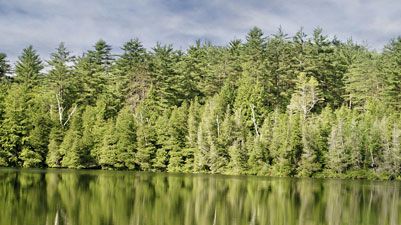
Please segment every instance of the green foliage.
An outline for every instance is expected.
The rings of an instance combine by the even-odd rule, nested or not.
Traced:
[[[7,55],[5,53],[1,53],[0,51],[0,81],[2,81],[10,71],[11,69],[11,67],[7,59]]]
[[[31,45],[24,49],[16,64],[15,70],[16,76],[15,78],[17,82],[28,87],[28,88],[32,88],[39,84],[40,74],[41,76],[41,70],[44,68],[41,61],[39,56],[34,48]]]
[[[122,54],[116,55],[105,41],[100,40],[80,57],[72,56],[62,42],[51,56],[46,69],[32,45],[24,49],[16,64],[14,75],[4,53],[0,53],[0,166],[123,169],[150,171],[267,175],[274,176],[376,178],[394,179],[400,177],[401,155],[400,138],[401,78],[400,68],[401,38],[393,39],[380,54],[350,41],[346,42],[328,38],[318,27],[310,37],[301,30],[291,37],[280,28],[274,35],[265,35],[261,29],[255,27],[248,32],[245,42],[234,40],[225,46],[215,46],[208,42],[198,41],[185,50],[176,50],[170,45],[158,44],[148,52],[138,39],[131,39],[122,46]]]
[[[1,129],[0,141],[1,145],[0,156],[0,163],[5,166],[21,166],[22,164],[18,157],[22,150],[27,147],[26,145],[29,134],[33,127],[29,116],[31,99],[27,87],[24,85],[13,84],[10,88],[8,93],[4,101],[4,114]]]

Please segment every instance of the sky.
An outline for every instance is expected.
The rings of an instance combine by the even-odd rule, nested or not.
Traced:
[[[32,44],[42,58],[47,59],[60,42],[65,42],[67,47],[73,54],[78,55],[91,48],[97,40],[102,39],[112,46],[117,53],[123,43],[132,38],[139,38],[146,48],[150,48],[158,42],[165,44],[172,44],[175,48],[184,50],[198,39],[210,41],[218,45],[225,45],[231,40],[239,38],[243,40],[246,34],[252,27],[257,26],[262,29],[266,36],[274,34],[280,26],[287,34],[292,35],[302,27],[307,33],[311,33],[314,28],[319,27],[323,28],[324,33],[331,37],[335,35],[341,40],[351,39],[370,48],[380,51],[391,39],[401,35],[401,0],[395,0],[214,0],[0,0],[0,52],[5,52],[11,61],[15,62],[22,49]]]

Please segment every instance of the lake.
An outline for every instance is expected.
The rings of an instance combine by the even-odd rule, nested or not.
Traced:
[[[271,178],[246,176],[197,175],[87,170],[34,170],[0,169],[0,225],[68,224],[75,225],[107,225],[111,224],[122,225],[232,225],[260,225],[264,224],[279,225],[318,225],[322,224],[335,225],[380,225],[401,225],[401,186],[399,182],[392,182],[279,178]]]

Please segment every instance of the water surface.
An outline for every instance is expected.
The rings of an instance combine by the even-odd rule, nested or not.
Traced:
[[[401,225],[401,186],[399,182],[300,179],[222,176],[218,175],[185,175],[154,173],[97,171],[57,170],[30,170],[0,169],[0,225],[66,224],[99,225],[115,224],[120,225],[196,225],[255,225],[259,224],[284,225],[371,225]]]

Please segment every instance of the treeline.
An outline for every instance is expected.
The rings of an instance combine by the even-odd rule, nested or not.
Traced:
[[[252,28],[244,41],[234,40],[224,47],[198,41],[184,51],[176,50],[170,45],[158,44],[150,50],[145,49],[139,40],[133,39],[124,44],[120,55],[112,54],[112,47],[100,39],[92,49],[80,56],[73,56],[62,43],[47,61],[42,61],[32,46],[25,48],[12,69],[4,54],[0,54],[0,122],[0,165],[14,167],[50,167],[124,169],[147,171],[192,172],[235,174],[252,174],[276,176],[398,178],[401,173],[401,122],[400,118],[401,98],[401,38],[393,39],[380,54],[350,41],[344,42],[326,36],[317,28],[310,37],[301,30],[291,37],[280,29],[275,35],[265,36],[259,28]]]

